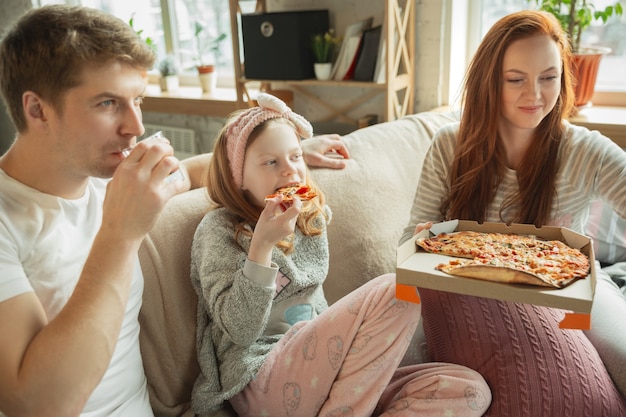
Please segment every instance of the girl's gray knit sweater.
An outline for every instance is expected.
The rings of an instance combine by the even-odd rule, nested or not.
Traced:
[[[326,309],[328,305],[323,293],[322,285],[327,275],[329,255],[325,219],[321,216],[317,219],[324,232],[317,236],[304,236],[297,228],[293,237],[295,250],[288,256],[275,247],[272,256],[273,267],[269,268],[250,262],[247,258],[251,238],[241,235],[235,241],[234,226],[238,220],[226,209],[220,208],[206,214],[196,230],[192,247],[191,262],[191,280],[198,296],[197,329],[197,346],[200,371],[192,393],[192,407],[198,415],[217,409],[224,402],[242,390],[253,378],[274,345],[294,322],[311,319]],[[331,209],[324,207],[329,218]]]

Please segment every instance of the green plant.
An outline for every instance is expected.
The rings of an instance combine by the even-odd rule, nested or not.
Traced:
[[[156,47],[152,39],[152,38],[143,36],[143,29],[136,29],[134,25],[134,19],[135,18],[131,17],[128,22],[129,25],[142,40],[155,51]]]
[[[174,75],[178,74],[178,68],[175,60],[173,56],[169,55],[163,59],[158,63],[157,68],[163,77]]]
[[[564,30],[568,33],[571,47],[573,52],[578,52],[580,48],[581,35],[589,26],[593,20],[601,20],[604,24],[612,15],[622,15],[623,8],[619,1],[606,7],[602,10],[597,10],[592,1],[586,0],[534,0],[540,9],[553,14],[559,21]]]
[[[195,59],[198,65],[206,65],[210,63],[206,59],[206,54],[209,52],[215,55],[219,53],[219,49],[220,43],[226,39],[226,34],[222,33],[215,37],[210,36],[208,33],[207,27],[199,21],[194,21],[194,33],[196,48],[196,54]]]
[[[313,35],[311,44],[314,57],[315,57],[315,62],[320,63],[326,63],[331,62],[333,55],[334,49],[341,39],[339,37],[335,37],[333,29],[331,29],[325,33]]]

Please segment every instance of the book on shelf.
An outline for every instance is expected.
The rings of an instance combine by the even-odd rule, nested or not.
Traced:
[[[368,18],[354,23],[347,27],[331,74],[331,78],[335,80],[344,80],[357,56],[363,31],[372,27],[373,17]]]
[[[373,81],[379,52],[382,32],[382,27],[381,25],[368,29],[363,32],[360,49],[352,77],[356,81]]]
[[[361,34],[352,36],[345,41],[346,47],[343,56],[338,57],[334,69],[333,67],[334,73],[333,79],[338,80],[346,80],[349,75],[351,69],[353,69],[353,64],[356,60],[356,59],[361,41]]]
[[[344,74],[343,80],[349,80],[353,79],[353,76],[355,72],[356,65],[362,50],[363,44],[363,35],[359,36],[359,41],[356,53],[355,53],[349,68],[345,75]]]
[[[380,43],[379,48],[373,79],[375,83],[386,83],[386,42],[383,34],[383,36]]]

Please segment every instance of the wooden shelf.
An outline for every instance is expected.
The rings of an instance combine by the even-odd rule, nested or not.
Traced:
[[[356,120],[348,116],[349,112],[380,94],[384,94],[385,98],[384,121],[391,121],[413,112],[414,104],[414,86],[415,16],[415,2],[411,0],[384,0],[383,40],[386,44],[385,65],[387,77],[384,83],[350,81],[292,80],[253,80],[244,78],[243,63],[235,59],[235,74],[238,106],[242,108],[251,106],[252,98],[247,86],[252,82],[260,84],[260,91],[271,91],[273,83],[285,83],[298,94],[328,110],[328,116],[318,121],[338,120],[356,124]],[[358,88],[366,90],[361,96],[348,105],[339,107],[318,97],[309,90],[317,87]],[[240,57],[239,22],[241,11],[239,0],[229,0],[231,23],[231,33],[233,41],[233,57]],[[257,0],[255,12],[265,12],[267,9],[265,0]],[[389,46],[393,38],[395,45]]]

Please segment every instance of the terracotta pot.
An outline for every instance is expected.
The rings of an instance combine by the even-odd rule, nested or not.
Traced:
[[[200,84],[204,93],[211,93],[215,90],[216,84],[217,76],[214,65],[203,65],[201,66],[197,66]]]
[[[214,65],[198,65],[197,68],[199,74],[211,73],[215,71],[215,69]]]
[[[589,103],[594,93],[598,70],[602,56],[612,52],[609,48],[596,47],[583,48],[577,53],[573,54],[573,67],[575,86],[575,106],[580,107]]]

